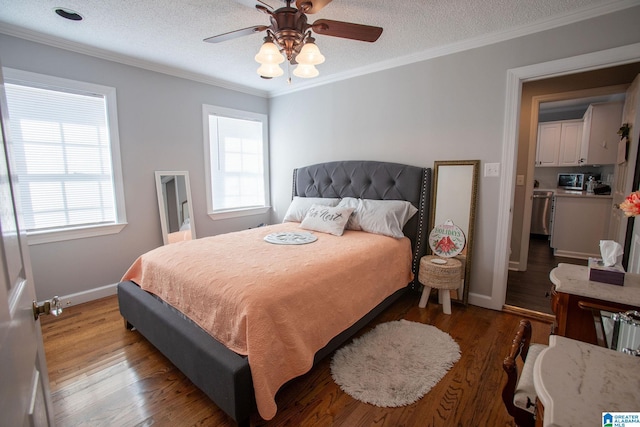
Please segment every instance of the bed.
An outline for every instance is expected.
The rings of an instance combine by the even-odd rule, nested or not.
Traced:
[[[135,328],[239,425],[249,425],[249,418],[258,408],[263,416],[262,378],[255,373],[269,355],[259,351],[261,361],[255,353],[246,355],[228,342],[213,338],[206,325],[191,308],[194,304],[182,305],[182,312],[158,296],[159,295],[177,305],[170,295],[147,291],[132,280],[125,280],[117,285],[120,311],[128,328]],[[408,239],[385,239],[394,240],[407,242],[409,271],[406,282],[397,289],[381,297],[375,302],[352,302],[357,318],[331,336],[317,338],[324,344],[311,354],[312,364],[320,360],[338,347],[392,303],[409,288],[418,289],[417,279],[420,259],[427,251],[427,220],[429,213],[431,178],[430,169],[392,163],[368,161],[345,161],[319,164],[295,169],[293,176],[293,198],[353,198],[369,200],[406,200],[418,210],[401,230]],[[359,239],[366,233],[355,231],[338,238],[317,232],[318,242],[299,247],[296,252],[322,250],[324,243],[334,239]],[[265,226],[263,230],[248,230],[219,237],[219,239],[229,239],[244,236],[261,236],[272,230]],[[208,238],[176,244],[178,248],[185,245],[206,247],[213,239]],[[290,230],[294,223],[273,225],[275,231]],[[179,280],[155,273],[165,281]],[[252,368],[257,382],[255,389]],[[334,312],[330,317],[340,317]],[[366,239],[377,239],[369,235]]]

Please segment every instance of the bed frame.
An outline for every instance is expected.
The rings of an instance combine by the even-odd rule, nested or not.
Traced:
[[[256,409],[251,373],[247,358],[231,351],[175,309],[158,298],[144,291],[134,283],[129,281],[118,283],[118,297],[120,312],[128,329],[135,328],[212,400],[240,426],[249,426],[251,415]],[[418,209],[418,213],[408,222],[403,231],[412,241],[414,281],[387,298],[352,326],[335,337],[315,355],[314,364],[335,350],[396,300],[409,288],[418,289],[417,279],[420,259],[427,251],[427,227],[430,209],[431,169],[385,162],[365,161],[343,161],[324,163],[295,169],[293,176],[293,196],[312,197],[351,197],[384,200],[408,200]]]

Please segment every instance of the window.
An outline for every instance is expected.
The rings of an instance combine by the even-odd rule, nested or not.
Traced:
[[[5,69],[5,85],[10,121],[10,149],[17,178],[24,225],[30,244],[117,233],[126,225],[117,128],[115,89],[107,87],[14,70]]]
[[[218,219],[263,213],[269,209],[268,176],[268,146],[267,139],[268,131],[266,115],[212,106],[203,105],[203,115],[206,171],[207,177],[207,193],[208,213],[214,219]]]

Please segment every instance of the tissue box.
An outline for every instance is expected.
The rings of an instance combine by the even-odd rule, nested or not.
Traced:
[[[589,258],[588,263],[589,280],[604,283],[623,286],[625,274],[624,268],[620,265],[610,266],[605,266],[600,258]]]

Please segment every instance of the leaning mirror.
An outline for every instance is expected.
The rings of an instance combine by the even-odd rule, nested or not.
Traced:
[[[462,161],[434,161],[434,181],[431,219],[430,224],[430,230],[450,220],[465,234],[466,243],[461,252],[456,257],[462,262],[462,277],[460,287],[451,293],[451,299],[467,305],[471,270],[473,239],[480,160],[464,160]]]
[[[187,171],[156,171],[155,175],[162,234],[164,244],[173,243],[179,241],[195,239],[195,232],[190,191],[189,176]]]

